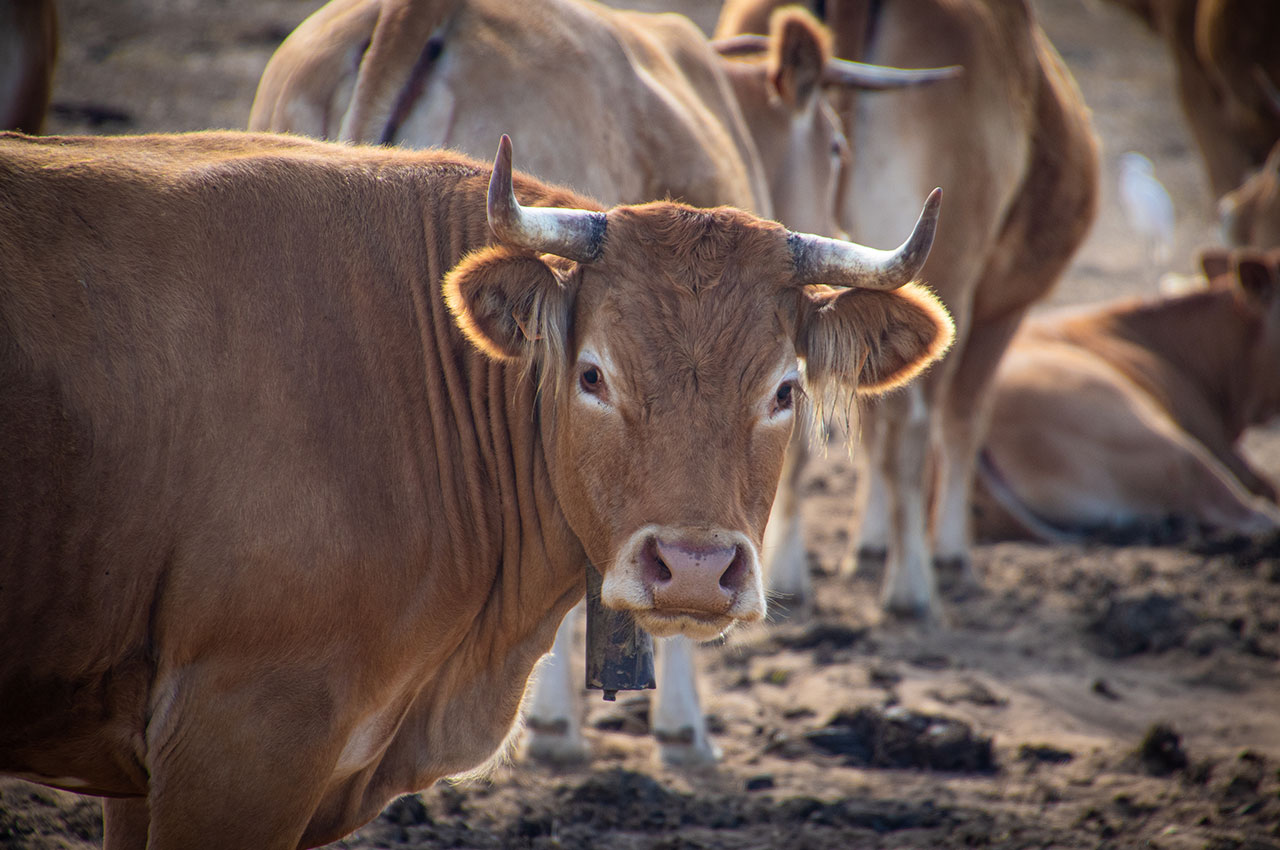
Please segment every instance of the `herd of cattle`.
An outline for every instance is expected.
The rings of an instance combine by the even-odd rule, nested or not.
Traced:
[[[1086,103],[1024,0],[827,0],[805,8],[774,0],[727,0],[712,38],[679,15],[620,11],[586,0],[331,0],[283,42],[263,73],[246,132],[76,138],[39,136],[57,48],[54,3],[17,0],[0,7],[0,118],[13,130],[0,138],[0,773],[104,798],[107,848],[302,847],[333,841],[375,816],[391,798],[485,763],[508,744],[523,701],[534,756],[584,756],[570,646],[587,563],[603,574],[603,600],[664,640],[653,726],[668,762],[714,760],[693,680],[692,643],[763,617],[770,592],[802,608],[809,586],[796,480],[809,460],[805,421],[858,413],[863,441],[855,564],[883,568],[886,613],[926,619],[939,613],[938,568],[967,578],[974,536],[1062,541],[1170,522],[1195,531],[1265,534],[1280,530],[1277,490],[1237,450],[1243,431],[1280,413],[1280,8],[1267,0],[1119,0],[1168,42],[1185,110],[1222,209],[1225,246],[1204,252],[1205,287],[1181,296],[1026,318],[1062,273],[1091,226],[1099,193],[1099,151]]]

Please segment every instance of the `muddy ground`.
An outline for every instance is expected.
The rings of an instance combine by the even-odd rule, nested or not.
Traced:
[[[498,770],[492,781],[438,786],[393,804],[380,818],[336,847],[664,848],[1047,847],[1278,848],[1280,838],[1280,541],[1211,541],[1172,547],[984,545],[974,553],[985,591],[948,599],[946,622],[930,629],[878,623],[872,585],[837,575],[849,544],[855,472],[838,437],[805,476],[809,547],[820,600],[813,620],[745,631],[702,652],[702,695],[725,758],[715,770],[679,771],[656,767],[642,700],[588,701],[585,711],[596,758],[589,768],[554,770],[518,762]],[[63,0],[64,42],[50,131],[115,133],[242,126],[257,78],[275,44],[319,3],[310,0]],[[1199,162],[1173,100],[1171,71],[1159,45],[1140,26],[1099,1],[1033,0],[1046,28],[1073,70],[1092,109],[1104,148],[1103,210],[1091,236],[1051,301],[1062,304],[1152,292],[1138,249],[1115,204],[1116,157],[1133,148],[1151,156],[1179,211],[1178,240],[1170,270],[1189,273],[1197,247],[1214,241],[1211,206]],[[14,782],[0,782],[0,848],[92,847],[102,841],[97,802]],[[1261,467],[1280,479],[1280,429],[1251,432],[1247,448]]]

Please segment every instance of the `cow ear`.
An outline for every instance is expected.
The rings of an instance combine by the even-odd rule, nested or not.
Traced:
[[[463,333],[486,354],[497,359],[524,359],[546,350],[563,353],[567,339],[573,295],[574,264],[557,258],[533,256],[524,250],[501,246],[492,246],[470,254],[445,276],[443,288],[446,303]],[[565,267],[553,267],[548,261],[563,263]]]
[[[837,386],[864,394],[877,394],[896,388],[920,373],[947,350],[954,338],[954,323],[945,307],[930,290],[913,283],[892,291],[861,289],[833,290],[808,288],[802,295],[796,353],[806,361],[806,379],[820,395],[825,387]]]
[[[824,27],[805,10],[795,7],[787,7],[774,12],[770,22],[770,47],[768,61],[768,78],[775,93],[790,109],[798,111],[805,108],[821,91],[823,70],[830,54],[829,36]]]
[[[1247,300],[1257,308],[1265,312],[1280,299],[1280,283],[1277,279],[1277,270],[1275,264],[1269,263],[1265,257],[1247,255],[1239,258],[1237,262],[1236,276]]]
[[[1202,251],[1200,259],[1202,270],[1207,281],[1212,285],[1221,278],[1231,272],[1231,258],[1228,250],[1219,248],[1207,248]]]

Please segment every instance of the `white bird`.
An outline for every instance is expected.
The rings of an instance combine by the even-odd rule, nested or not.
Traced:
[[[1142,240],[1146,270],[1150,280],[1157,281],[1161,267],[1169,261],[1174,237],[1175,215],[1173,204],[1168,192],[1155,176],[1153,163],[1144,155],[1131,151],[1120,155],[1119,189],[1122,208],[1131,228]]]

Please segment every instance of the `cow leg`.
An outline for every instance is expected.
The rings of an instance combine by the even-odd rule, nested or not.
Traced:
[[[891,528],[891,486],[884,476],[884,454],[887,450],[884,434],[885,415],[869,407],[862,416],[864,427],[861,443],[861,461],[858,480],[860,514],[853,552],[854,560],[847,571],[864,577],[879,578],[888,552]]]
[[[905,617],[934,618],[938,612],[936,582],[931,562],[927,531],[926,471],[930,441],[930,406],[923,381],[917,381],[882,402],[886,423],[884,430],[885,446],[879,471],[891,485],[890,520],[892,537],[888,551],[881,603],[887,613]]]
[[[658,683],[652,723],[653,733],[658,742],[662,763],[673,766],[692,766],[715,763],[721,754],[718,748],[711,742],[697,689],[693,642],[682,636],[658,641],[656,658],[658,670]]]
[[[971,505],[976,453],[986,434],[991,405],[991,384],[1001,358],[1024,316],[1025,310],[1016,310],[994,320],[975,320],[966,337],[963,350],[952,354],[954,366],[946,386],[941,408],[940,431],[938,439],[933,531],[935,564],[958,575],[962,582],[977,584],[971,565],[972,528]]]
[[[559,626],[551,652],[540,662],[533,680],[526,714],[527,740],[527,753],[533,760],[554,764],[568,764],[586,761],[589,757],[589,748],[581,730],[579,700],[578,696],[582,680],[581,668],[575,666],[573,649],[575,633],[585,607],[580,602],[564,618]],[[575,680],[575,668],[579,672]]]
[[[799,510],[799,493],[800,479],[809,458],[809,428],[797,422],[785,459],[780,481],[764,536],[762,547],[770,597],[770,613],[773,619],[807,616],[812,607],[813,595],[804,543],[803,526]]]
[[[146,850],[150,817],[146,798],[105,798],[103,802],[104,842],[104,850]]]
[[[322,673],[302,674],[283,671],[274,675],[250,669],[235,672],[207,669],[198,678],[193,674],[180,684],[171,685],[148,729],[149,811],[148,850],[293,850],[302,844],[304,833],[322,798],[325,785],[336,764],[342,744],[333,737],[332,696]],[[139,821],[136,810],[125,813],[125,823]],[[201,666],[216,669],[218,662],[211,660]],[[257,672],[259,677],[247,682],[242,677]],[[224,666],[244,668],[242,660]]]

